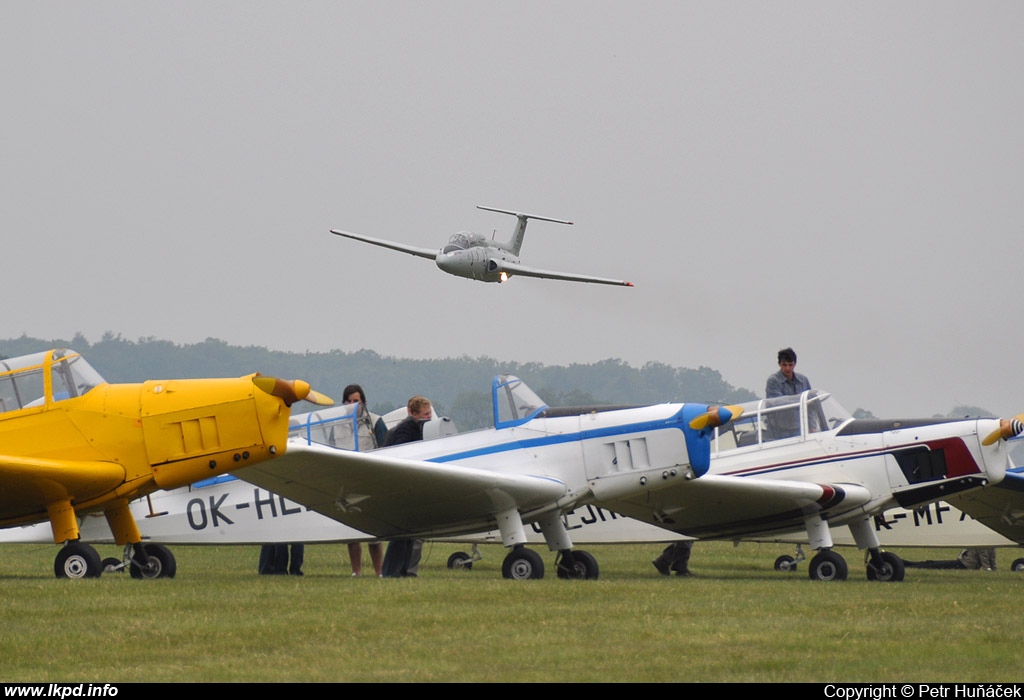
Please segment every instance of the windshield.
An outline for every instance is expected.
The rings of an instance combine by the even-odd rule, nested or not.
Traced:
[[[51,365],[51,373],[53,400],[58,401],[83,395],[94,387],[105,383],[104,379],[79,355],[75,353],[63,354],[67,351],[54,351],[54,361]]]
[[[473,246],[483,244],[485,240],[482,235],[467,231],[461,231],[451,235],[448,242],[442,249],[442,253],[450,253],[455,251],[464,250]]]
[[[520,378],[510,375],[499,375],[494,380],[492,386],[492,399],[495,428],[508,427],[521,424],[532,418],[548,407]]]
[[[359,444],[360,433],[357,422],[359,403],[352,403],[290,417],[289,436],[304,439],[308,444],[315,443],[349,450],[372,449],[373,445]]]
[[[740,418],[717,429],[714,448],[716,452],[794,438],[805,439],[814,433],[835,429],[853,416],[826,392],[812,389],[799,395],[778,397],[740,404],[744,411]]]

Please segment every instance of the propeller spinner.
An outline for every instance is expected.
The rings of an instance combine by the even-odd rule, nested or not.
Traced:
[[[1011,419],[1001,419],[999,428],[990,433],[982,442],[983,446],[988,446],[994,443],[999,439],[1007,440],[1014,437],[1024,432],[1024,414],[1019,414]]]
[[[332,399],[313,390],[308,382],[301,380],[285,380],[272,377],[266,377],[257,374],[253,378],[253,383],[266,393],[281,398],[288,407],[301,400],[305,400],[316,405],[329,406],[335,404]]]
[[[690,421],[689,425],[692,429],[700,431],[706,428],[714,428],[723,425],[731,420],[740,416],[743,412],[743,407],[736,405],[716,407],[714,406],[709,407],[707,412],[698,416]]]

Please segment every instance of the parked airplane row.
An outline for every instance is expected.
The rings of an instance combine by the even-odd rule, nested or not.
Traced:
[[[502,570],[507,578],[537,578],[544,574],[543,558],[525,545],[542,540],[555,555],[556,573],[565,578],[596,578],[597,560],[574,544],[610,541],[665,541],[680,537],[791,542],[799,547],[790,564],[800,563],[804,544],[816,552],[808,565],[809,577],[822,580],[847,578],[847,563],[832,547],[845,542],[838,527],[864,552],[867,577],[876,580],[902,580],[903,562],[881,547],[900,528],[899,513],[940,517],[943,500],[993,526],[993,519],[1014,524],[1000,532],[1008,542],[1022,542],[1015,501],[985,498],[991,494],[1020,495],[1018,490],[993,488],[1001,482],[1020,483],[1015,471],[1007,475],[1009,440],[1021,432],[1021,422],[992,419],[889,421],[853,419],[824,391],[727,407],[685,403],[635,407],[550,408],[517,377],[500,376],[491,385],[495,427],[459,434],[450,423],[436,421],[433,439],[364,453],[346,444],[346,407],[290,418],[289,407],[302,398],[325,405],[330,402],[303,383],[252,376],[233,379],[156,381],[125,385],[108,385],[76,352],[56,350],[7,361],[0,368],[0,480],[0,526],[12,529],[6,542],[39,538],[31,523],[48,523],[51,541],[62,545],[54,564],[57,576],[96,576],[105,567],[127,567],[139,578],[173,575],[175,563],[165,544],[179,542],[341,541],[401,537],[448,538],[471,543],[498,539],[509,549]],[[123,548],[121,558],[104,563],[89,542],[114,542]]]

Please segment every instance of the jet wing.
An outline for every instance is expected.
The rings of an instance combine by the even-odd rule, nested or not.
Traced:
[[[857,484],[818,484],[809,482],[715,475],[710,474],[637,497],[599,504],[619,513],[686,535],[699,538],[735,538],[804,529],[804,520],[812,515],[841,513],[858,507],[871,500],[870,492]]]
[[[65,461],[49,459],[38,459],[0,455],[0,522],[11,520],[34,514],[45,513],[47,504],[69,498],[80,504],[109,492],[124,483],[127,474],[122,466],[113,462],[93,461]]]
[[[238,477],[302,505],[334,520],[381,538],[473,533],[496,528],[498,514],[514,507],[523,513],[553,505],[567,490],[563,482],[546,477],[500,473],[459,466],[390,457],[384,452],[361,453],[295,441],[289,443],[284,455],[235,472]]]
[[[494,260],[498,271],[506,271],[510,276],[515,275],[531,277],[572,281],[634,287],[632,282],[607,278],[544,270],[516,263]]]
[[[1003,479],[999,483],[946,498],[944,500],[1001,535],[1020,544],[1024,544],[1024,473],[1017,471],[1008,471]]]
[[[331,233],[344,237],[364,242],[421,257],[433,260],[437,258],[438,249],[423,248],[372,237],[340,230],[331,229]]]

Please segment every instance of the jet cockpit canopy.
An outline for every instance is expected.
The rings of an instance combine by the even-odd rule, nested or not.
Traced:
[[[449,253],[461,250],[465,250],[471,247],[484,244],[486,240],[482,235],[468,231],[461,231],[451,235],[448,242],[442,250],[442,253]]]

